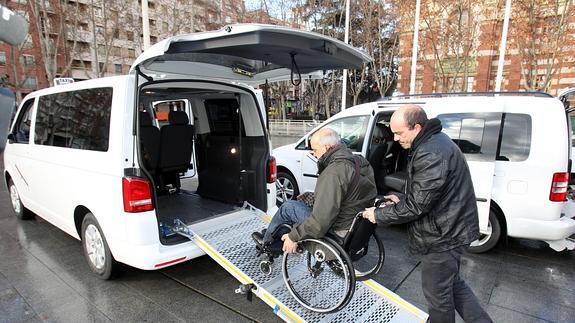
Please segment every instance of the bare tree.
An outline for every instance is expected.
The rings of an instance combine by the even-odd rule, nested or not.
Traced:
[[[522,78],[524,80],[523,87],[528,90],[539,91],[548,91],[553,78],[566,62],[568,47],[567,36],[575,31],[575,26],[569,22],[569,18],[575,16],[575,6],[572,1],[564,0],[553,0],[549,1],[537,0],[516,0],[512,12],[512,21],[510,29],[512,40],[510,47],[517,50],[520,58]]]
[[[466,91],[468,86],[468,76],[475,68],[475,59],[479,45],[480,28],[483,6],[483,2],[479,0],[430,0],[422,2],[420,15],[421,19],[420,30],[419,58],[434,71],[435,91]],[[414,4],[410,2],[401,4],[401,12],[406,14],[401,24],[405,27],[413,24]]]

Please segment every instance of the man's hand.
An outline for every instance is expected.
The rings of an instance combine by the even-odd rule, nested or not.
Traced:
[[[297,249],[297,243],[292,241],[289,237],[288,234],[284,234],[281,238],[282,242],[283,240],[284,242],[282,250],[287,253],[295,253]]]
[[[388,205],[398,203],[400,200],[396,195],[392,194],[391,195],[387,195],[383,197],[385,205]]]
[[[369,207],[371,208],[366,208],[362,214],[363,217],[373,223],[376,223],[375,214],[375,207]]]

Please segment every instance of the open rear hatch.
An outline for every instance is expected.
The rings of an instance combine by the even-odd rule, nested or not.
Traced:
[[[237,81],[252,85],[262,84],[267,80],[276,80],[293,78],[316,71],[340,69],[354,69],[361,68],[362,64],[371,61],[370,57],[355,48],[335,39],[316,33],[276,26],[251,24],[229,25],[217,31],[191,34],[172,37],[155,44],[138,57],[129,71],[133,74],[137,68],[143,73],[156,79],[167,74],[193,76],[213,79]]]

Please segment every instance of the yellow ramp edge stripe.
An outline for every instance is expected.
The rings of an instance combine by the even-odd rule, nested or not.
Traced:
[[[293,322],[304,323],[302,322],[306,322],[298,316],[295,312],[291,310],[278,300],[272,295],[268,292],[262,289],[263,292],[261,294],[264,299],[270,306],[274,307],[273,304],[278,309],[274,308],[274,311],[276,315],[280,316],[280,314],[283,314],[287,316]]]
[[[368,281],[363,281],[363,285],[364,284],[373,290],[383,295],[397,304],[410,312],[416,316],[421,319],[421,323],[425,321],[426,314],[422,311],[416,307],[404,300],[399,296],[389,290],[383,286],[372,280],[366,280]]]
[[[225,258],[218,252],[208,245],[203,239],[196,235],[195,236],[195,242],[200,245],[201,248],[208,253],[223,266],[227,269],[232,272],[232,273],[240,282],[244,284],[253,283],[253,281],[248,277],[234,265]]]

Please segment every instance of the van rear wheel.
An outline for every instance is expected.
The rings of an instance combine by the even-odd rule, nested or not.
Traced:
[[[16,217],[22,220],[26,220],[34,218],[34,214],[29,210],[25,208],[21,201],[20,196],[16,187],[12,179],[10,179],[8,184],[10,195],[11,204]]]
[[[299,191],[297,183],[294,177],[290,174],[286,172],[278,172],[276,182],[276,205],[279,207],[284,203],[289,200],[295,200],[298,195],[299,195]]]
[[[479,239],[471,243],[470,247],[468,249],[469,252],[474,253],[483,253],[488,251],[495,247],[501,237],[501,225],[499,219],[494,210],[491,209],[489,214],[488,225],[488,229],[486,233],[480,233]]]
[[[116,262],[112,255],[103,233],[97,221],[92,213],[88,213],[85,217],[82,223],[82,241],[84,254],[91,270],[93,272],[100,278],[104,280],[112,279],[118,274],[120,264]]]

